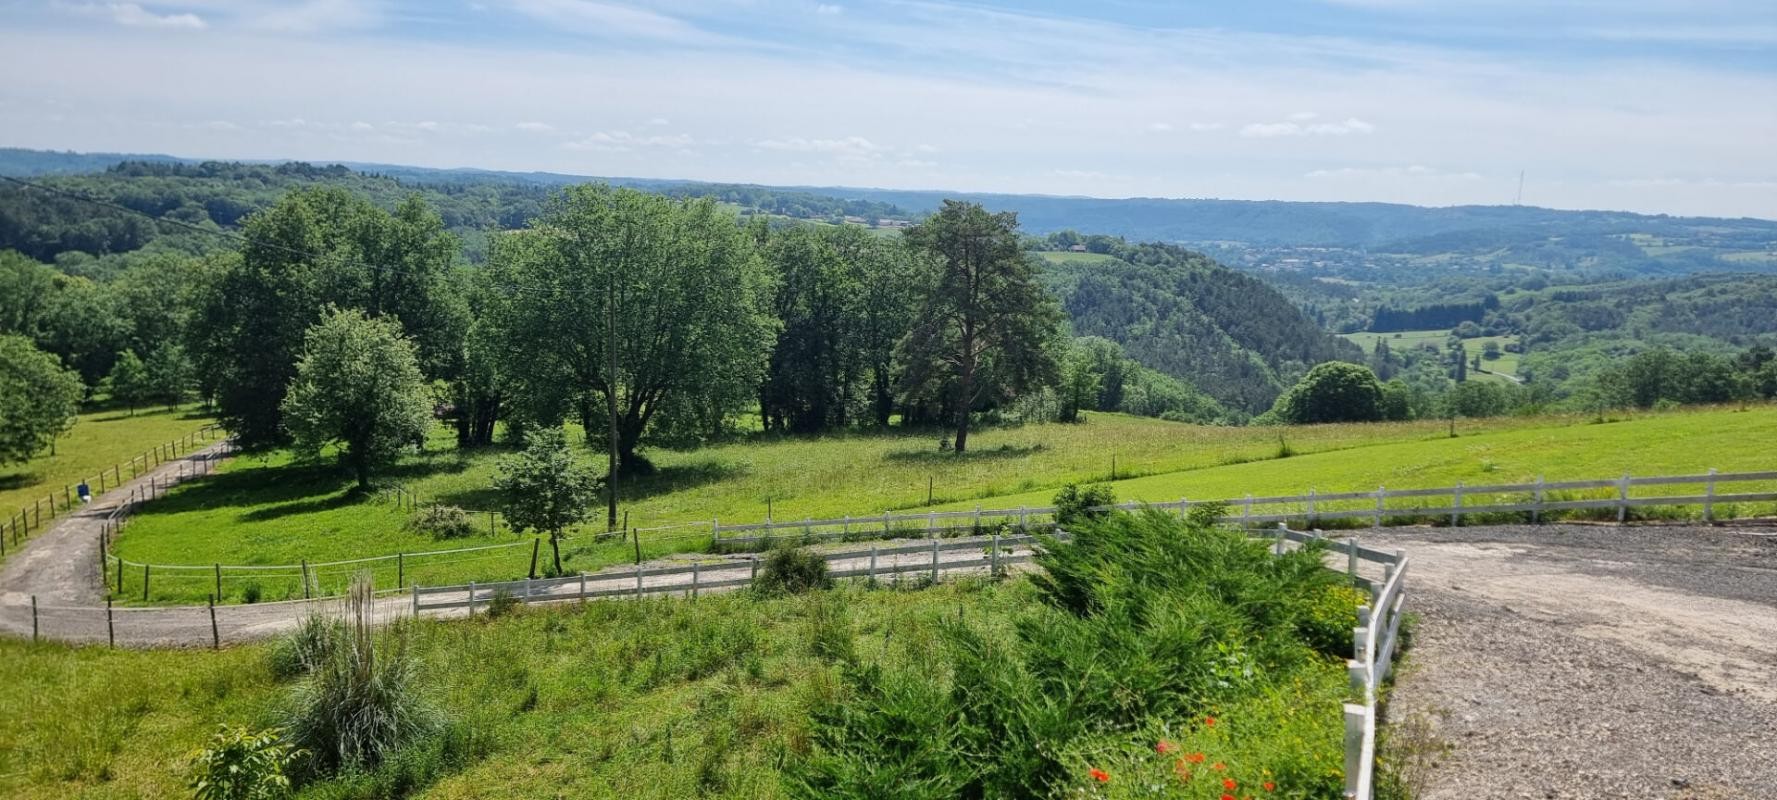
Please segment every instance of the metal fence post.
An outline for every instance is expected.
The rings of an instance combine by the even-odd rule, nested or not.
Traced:
[[[39,640],[39,628],[38,605],[37,596],[33,594],[31,598],[32,628],[32,639],[34,643]]]
[[[115,648],[115,637],[112,606],[113,601],[111,597],[107,596],[106,601],[106,616],[108,640],[108,647]]]
[[[1704,521],[1707,523],[1714,523],[1713,507],[1716,490],[1716,480],[1717,470],[1711,467],[1708,472],[1709,478],[1706,485],[1706,493],[1704,507]]]
[[[468,616],[473,617],[474,615],[476,599],[476,584],[473,580],[468,583]]]
[[[1626,472],[1619,482],[1618,513],[1618,520],[1619,524],[1626,522],[1628,506],[1629,482],[1631,477]]]
[[[213,638],[213,649],[219,649],[220,645],[219,630],[216,615],[216,595],[211,595],[209,605],[209,615]]]

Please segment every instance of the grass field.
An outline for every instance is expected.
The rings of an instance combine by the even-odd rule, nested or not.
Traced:
[[[774,519],[781,521],[924,508],[928,477],[936,508],[1045,506],[1064,483],[1107,482],[1115,455],[1119,498],[1148,501],[1360,490],[1533,480],[1539,472],[1550,480],[1610,477],[1629,469],[1641,474],[1773,468],[1771,455],[1745,443],[1777,436],[1777,408],[1760,406],[1748,411],[1719,409],[1650,414],[1603,425],[1582,416],[1461,421],[1452,440],[1443,421],[1288,428],[1216,428],[1097,413],[1082,425],[1039,425],[982,431],[968,455],[941,454],[925,435],[894,434],[755,439],[688,452],[654,451],[660,474],[625,484],[623,505],[633,526],[643,528],[721,519],[729,525],[763,520],[769,496]],[[386,499],[355,495],[349,479],[329,466],[291,464],[287,455],[238,459],[212,478],[181,486],[168,497],[147,506],[115,542],[114,552],[133,562],[196,565],[190,570],[156,570],[145,602],[139,570],[125,570],[120,600],[127,603],[202,602],[215,590],[211,565],[298,564],[501,544],[509,547],[463,555],[410,558],[376,564],[379,586],[416,582],[429,585],[512,578],[529,573],[532,541],[499,525],[469,538],[438,541],[407,528],[408,513]],[[412,487],[423,498],[485,511],[500,504],[488,487],[504,449],[457,453],[441,428],[429,454],[414,457],[385,477]],[[302,596],[299,570],[225,574],[223,601],[240,602],[253,592],[266,601]],[[590,571],[634,558],[632,544],[581,535],[563,544],[566,569]],[[709,543],[707,525],[643,532],[644,556],[703,550]],[[336,590],[358,566],[314,571],[323,591]],[[1280,436],[1292,455],[1280,460]]]
[[[1359,346],[1367,354],[1373,352],[1377,339],[1388,339],[1390,350],[1399,352],[1429,344],[1441,351],[1450,333],[1447,329],[1389,333],[1363,332],[1341,334],[1341,336]],[[1480,354],[1488,342],[1494,342],[1501,347],[1501,357],[1493,360],[1483,359],[1483,367],[1490,372],[1506,375],[1517,375],[1520,354],[1504,350],[1508,344],[1516,342],[1517,336],[1487,336],[1463,339],[1465,355],[1471,359]]]
[[[1101,264],[1119,261],[1115,256],[1106,254],[1083,252],[1061,251],[1040,251],[1036,254],[1046,261],[1055,264]]]
[[[57,442],[56,455],[43,454],[24,464],[0,467],[0,516],[12,515],[53,493],[60,504],[65,488],[122,464],[122,476],[126,481],[130,476],[128,461],[150,449],[187,435],[213,421],[194,404],[171,410],[162,407],[138,410],[133,416],[121,409],[83,414],[73,428]],[[41,514],[47,524],[46,508]],[[92,490],[96,493],[100,487],[95,483]]]
[[[647,528],[720,519],[729,524],[764,520],[769,502],[773,519],[788,520],[925,507],[929,480],[934,504],[950,502],[997,504],[1013,495],[1050,496],[1065,483],[1109,480],[1114,457],[1118,477],[1159,475],[1277,457],[1278,429],[1195,426],[1124,415],[1094,413],[1086,424],[987,429],[971,437],[972,450],[961,457],[937,451],[935,433],[840,434],[802,438],[763,437],[691,451],[653,451],[659,474],[622,484],[622,504],[633,527]],[[149,599],[156,602],[201,602],[214,590],[213,573],[201,566],[297,564],[499,544],[521,545],[459,557],[403,560],[404,580],[432,584],[511,577],[529,572],[530,543],[498,524],[492,532],[440,542],[406,528],[409,514],[384,498],[354,494],[350,479],[330,466],[293,464],[287,454],[236,459],[211,478],[184,485],[144,508],[116,541],[113,552],[134,563],[201,565],[196,570],[155,572]],[[382,478],[411,487],[421,498],[482,511],[497,509],[501,500],[490,488],[503,448],[464,453],[452,449],[448,430],[439,427],[427,454],[412,457]],[[1437,440],[1445,435],[1445,422],[1424,422],[1302,427],[1280,432],[1295,453],[1313,453],[1393,442]],[[589,570],[634,557],[629,545],[581,537],[564,549],[569,570]],[[260,573],[250,580],[225,579],[224,600],[238,601],[255,582],[266,600],[302,596],[298,570]],[[706,526],[644,532],[645,556],[700,549],[709,541]],[[1569,424],[1572,420],[1503,418],[1462,423],[1474,433]],[[126,571],[121,600],[143,603],[140,572]],[[343,585],[355,567],[334,569],[320,576],[326,586]],[[383,585],[395,585],[397,564],[384,563],[377,574]],[[604,458],[578,444],[582,458],[599,465]]]
[[[964,628],[1009,655],[1021,620],[1136,636],[1123,615],[1081,619],[1044,603],[1028,579],[1002,580],[967,578],[924,588],[852,584],[806,595],[764,598],[745,593],[527,608],[498,619],[420,620],[410,631],[422,693],[447,721],[439,742],[372,774],[324,780],[297,793],[302,798],[784,797],[783,774],[815,751],[821,711],[853,700],[859,678],[879,669],[945,692],[960,670],[951,632]],[[1067,708],[1068,725],[1023,728],[1081,789],[1092,783],[1087,769],[1102,764],[1129,781],[1138,768],[1169,770],[1172,759],[1153,762],[1156,734],[1227,763],[1229,775],[1252,784],[1272,778],[1293,788],[1281,797],[1330,797],[1336,790],[1347,679],[1343,661],[1312,652],[1358,599],[1306,591],[1294,601],[1274,584],[1296,585],[1296,573],[1242,571],[1218,559],[1272,562],[1261,541],[1243,558],[1219,549],[1191,550],[1221,566],[1215,579],[1163,581],[1151,600],[1172,609],[1186,592],[1258,592],[1257,601],[1189,606],[1220,617],[1202,628],[1155,622],[1166,645],[1126,652],[1112,635],[1067,641],[1075,656],[1049,668],[1090,671],[1095,687],[1067,700],[1032,690],[995,689]],[[185,797],[183,780],[190,756],[221,723],[276,726],[298,681],[274,673],[271,644],[204,650],[121,651],[0,640],[8,677],[0,686],[0,796],[15,798]],[[1335,600],[1290,623],[1291,603],[1325,596]],[[1227,614],[1256,605],[1275,606],[1251,618],[1282,620],[1265,627]],[[990,757],[1029,761],[1012,742],[996,742]],[[995,684],[1036,680],[996,662]],[[1255,672],[1198,673],[1203,664],[1250,664]],[[1312,620],[1321,638],[1278,639]],[[1170,530],[1157,532],[1180,550],[1200,547]],[[1109,707],[1129,718],[1120,725],[1094,723]],[[1219,729],[1189,724],[1208,711],[1224,720]],[[869,754],[876,741],[853,741],[848,757]]]

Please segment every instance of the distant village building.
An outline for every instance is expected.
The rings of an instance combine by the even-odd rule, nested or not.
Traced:
[[[1074,244],[1069,247],[1069,252],[1087,252],[1087,247],[1083,244]]]

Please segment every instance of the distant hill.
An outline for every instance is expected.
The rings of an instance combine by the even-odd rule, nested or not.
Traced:
[[[1323,330],[1281,294],[1257,279],[1231,270],[1202,255],[1166,244],[1123,245],[1108,254],[1040,253],[1048,264],[1043,281],[1060,299],[1076,336],[1099,336],[1118,342],[1135,361],[1190,383],[1225,406],[1253,415],[1268,409],[1276,397],[1312,365],[1329,360],[1363,361],[1363,354],[1354,345]]]

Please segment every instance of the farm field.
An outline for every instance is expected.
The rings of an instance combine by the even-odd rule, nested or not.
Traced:
[[[1699,472],[1708,469],[1769,468],[1767,457],[1730,444],[1777,433],[1777,408],[1761,406],[1747,412],[1725,409],[1652,414],[1597,426],[1582,417],[1502,418],[1461,422],[1453,440],[1444,421],[1275,428],[1215,428],[1095,412],[1082,425],[1038,425],[982,431],[971,454],[958,460],[919,435],[860,435],[742,441],[692,452],[655,451],[659,474],[622,487],[631,525],[639,528],[644,558],[706,549],[710,518],[736,524],[764,520],[769,496],[773,518],[782,521],[924,508],[929,477],[936,508],[1045,506],[1063,484],[1108,481],[1113,454],[1119,479],[1112,484],[1120,499],[1161,501],[1263,494],[1448,485],[1457,480],[1492,483],[1617,475],[1623,470]],[[475,553],[377,562],[378,585],[455,583],[520,577],[530,571],[532,537],[516,535],[484,513],[474,517],[475,536],[440,541],[408,528],[409,513],[387,497],[354,495],[348,479],[329,466],[292,465],[287,455],[237,459],[211,478],[188,484],[144,508],[114,544],[114,553],[132,562],[193,565],[189,570],[156,570],[145,601],[139,571],[125,570],[119,598],[126,603],[202,602],[216,589],[210,565],[286,565],[503,545]],[[412,457],[384,479],[405,484],[422,498],[486,512],[501,502],[488,488],[503,450],[458,454],[441,428],[429,454]],[[301,573],[292,569],[227,574],[221,594],[224,602],[301,598]],[[581,534],[563,543],[564,568],[589,571],[635,558],[634,544]],[[314,571],[323,591],[336,591],[359,565]],[[1280,441],[1287,443],[1292,457],[1279,459]]]
[[[1387,339],[1391,349],[1399,351],[1429,344],[1442,351],[1449,334],[1449,330],[1441,329],[1390,333],[1364,332],[1349,333],[1340,335],[1362,348],[1366,354],[1374,351],[1376,340]],[[1480,354],[1488,342],[1496,343],[1501,349],[1500,358],[1490,360],[1483,359],[1482,365],[1487,371],[1504,375],[1516,375],[1521,354],[1507,351],[1506,346],[1517,341],[1516,336],[1484,336],[1463,339],[1465,355],[1471,359]]]
[[[1445,487],[1460,481],[1470,484],[1505,484],[1533,482],[1539,475],[1550,481],[1607,478],[1629,473],[1645,475],[1702,474],[1712,467],[1721,471],[1768,471],[1777,466],[1771,453],[1745,446],[1745,442],[1777,439],[1777,406],[1761,405],[1748,408],[1699,409],[1641,416],[1602,423],[1498,431],[1415,442],[1382,443],[1369,447],[1128,479],[1110,483],[1120,501],[1170,502],[1181,498],[1230,499],[1249,495],[1297,495],[1312,489],[1321,493],[1375,490],[1379,485],[1394,488]],[[996,506],[1043,505],[1049,501],[1041,491],[996,498]],[[1764,515],[1777,512],[1767,504],[1755,510]],[[966,508],[971,504],[949,504],[949,508]]]
[[[1119,261],[1116,257],[1108,254],[1084,252],[1060,251],[1037,251],[1037,255],[1047,262],[1055,264],[1098,264]]]
[[[64,488],[122,463],[122,475],[126,480],[131,476],[127,461],[155,447],[185,436],[214,421],[194,403],[170,410],[163,406],[140,409],[132,416],[125,408],[83,413],[74,427],[57,442],[56,455],[44,454],[24,464],[0,467],[0,517],[9,516],[54,492],[60,503]]]

